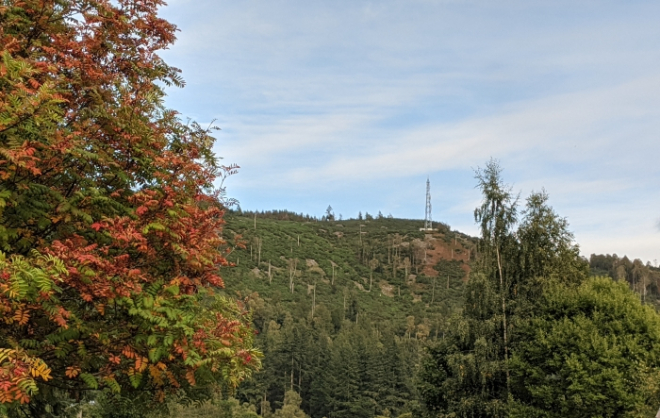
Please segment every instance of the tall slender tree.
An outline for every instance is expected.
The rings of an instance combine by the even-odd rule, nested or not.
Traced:
[[[482,204],[474,212],[475,221],[479,224],[481,233],[481,250],[484,257],[484,271],[487,275],[491,270],[490,264],[495,261],[496,273],[499,283],[499,289],[501,304],[502,326],[502,332],[507,391],[510,385],[510,378],[508,368],[509,350],[507,314],[507,301],[510,281],[505,276],[504,257],[512,240],[512,230],[517,220],[517,205],[518,199],[513,197],[510,186],[503,183],[501,176],[502,169],[496,160],[491,159],[486,165],[485,169],[477,169],[475,175],[478,182],[477,187],[481,190],[483,197]]]

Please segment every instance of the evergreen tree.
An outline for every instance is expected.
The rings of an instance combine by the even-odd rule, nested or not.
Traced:
[[[281,409],[275,411],[272,418],[309,418],[300,408],[302,400],[299,394],[292,390],[286,392],[284,400],[284,404]]]

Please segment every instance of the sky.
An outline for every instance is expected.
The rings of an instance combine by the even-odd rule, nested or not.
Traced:
[[[306,0],[170,0],[160,14],[179,26],[178,41],[160,56],[181,71],[187,87],[167,90],[166,106],[178,110],[183,117],[220,127],[214,149],[226,164],[237,163],[242,169],[224,182],[228,192],[246,210],[286,209],[321,216],[330,204],[336,215],[354,219],[358,212],[424,219],[426,179],[430,179],[434,218],[462,232],[477,236],[473,213],[481,198],[473,172],[494,157],[504,169],[503,178],[523,200],[532,192],[545,189],[556,212],[567,219],[583,254],[615,253],[656,263],[660,256],[660,34],[659,1],[566,1],[338,0],[330,1]]]

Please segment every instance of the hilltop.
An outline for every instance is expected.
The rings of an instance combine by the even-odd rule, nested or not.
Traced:
[[[287,220],[298,215],[282,213],[244,214],[233,212],[226,216],[225,235],[244,242],[244,248],[235,249],[227,258],[235,267],[223,269],[228,291],[245,296],[254,292],[267,299],[275,297],[282,302],[302,312],[324,305],[332,311],[342,311],[342,318],[365,315],[374,320],[400,320],[414,313],[422,317],[436,314],[446,314],[459,303],[461,289],[476,253],[476,239],[460,232],[451,230],[447,224],[438,223],[434,231],[420,231],[424,221],[383,217],[363,220],[352,219],[339,221],[304,219]]]
[[[414,383],[414,377],[425,342],[443,337],[449,317],[461,309],[463,289],[476,254],[476,239],[438,222],[434,231],[420,231],[424,221],[383,217],[344,220],[318,219],[283,211],[257,213],[227,212],[224,234],[235,247],[226,259],[234,266],[221,269],[228,295],[241,299],[252,309],[254,326],[258,334],[256,344],[265,352],[263,371],[242,385],[237,396],[265,415],[273,408],[281,408],[286,390],[294,389],[302,398],[301,410],[313,417],[372,417],[378,415],[397,416],[415,409],[418,397]]]

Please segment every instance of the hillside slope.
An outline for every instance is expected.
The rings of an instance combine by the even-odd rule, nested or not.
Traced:
[[[398,415],[414,408],[417,399],[412,379],[425,341],[442,337],[448,317],[460,308],[462,289],[475,253],[476,239],[454,231],[442,224],[432,233],[420,231],[423,221],[385,218],[363,220],[319,221],[286,213],[254,214],[229,213],[226,218],[225,236],[244,243],[244,248],[236,247],[227,259],[235,266],[221,269],[228,295],[244,299],[253,312],[258,344],[265,352],[264,370],[242,386],[239,392],[240,398],[267,414],[271,407],[280,407],[286,390],[293,389],[302,395],[302,409],[313,417],[373,417],[380,414]]]
[[[419,231],[422,221],[385,218],[372,220],[316,221],[299,222],[258,217],[242,216],[232,213],[227,216],[225,234],[229,236],[239,236],[246,248],[238,248],[227,258],[236,265],[222,270],[229,292],[244,295],[256,292],[263,298],[277,297],[284,303],[299,305],[300,310],[307,309],[311,315],[312,306],[326,305],[331,310],[341,309],[348,313],[351,303],[357,310],[353,315],[361,313],[374,320],[402,318],[414,313],[424,316],[440,313],[444,313],[458,302],[457,293],[470,270],[470,259],[474,257],[476,239],[451,230],[443,223],[432,233]]]
[[[477,240],[441,224],[432,232],[420,231],[423,221],[385,218],[335,221],[316,219],[284,211],[263,213],[227,213],[224,235],[231,241],[242,242],[227,257],[234,266],[222,268],[221,273],[226,282],[225,293],[243,300],[252,311],[258,346],[264,351],[263,370],[241,386],[236,397],[262,416],[273,416],[270,411],[282,407],[286,392],[293,390],[302,398],[301,410],[313,418],[396,417],[417,409],[419,402],[414,382],[423,349],[430,342],[444,337],[450,317],[461,309],[463,289],[475,258]],[[628,282],[644,301],[657,304],[660,270],[640,261],[606,255],[591,255],[592,274],[605,274]]]

